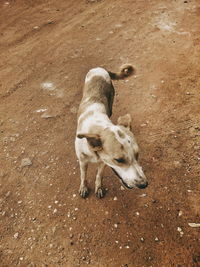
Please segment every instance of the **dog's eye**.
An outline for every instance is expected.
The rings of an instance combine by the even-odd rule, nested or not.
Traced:
[[[117,159],[113,159],[119,163],[125,163],[125,159],[123,158],[119,158]]]

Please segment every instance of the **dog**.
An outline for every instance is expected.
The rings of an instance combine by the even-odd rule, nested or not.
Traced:
[[[86,198],[89,193],[86,177],[88,163],[97,163],[98,166],[95,183],[95,193],[98,198],[102,198],[104,195],[104,191],[102,185],[102,174],[105,167],[107,165],[112,168],[112,169],[126,187],[130,189],[137,187],[141,189],[146,188],[148,184],[146,177],[141,167],[138,162],[139,150],[137,143],[131,130],[131,118],[130,113],[118,118],[117,126],[111,122],[110,118],[112,114],[112,108],[115,92],[112,82],[112,80],[117,80],[124,79],[132,75],[135,71],[132,65],[126,64],[121,67],[119,73],[110,72],[103,68],[99,67],[91,69],[86,75],[82,99],[79,107],[77,129],[75,143],[75,149],[80,167],[80,174],[81,182],[79,192],[82,198]]]

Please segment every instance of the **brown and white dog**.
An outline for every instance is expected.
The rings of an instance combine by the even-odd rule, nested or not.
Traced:
[[[133,74],[135,69],[130,65],[125,65],[121,67],[119,74],[107,71],[103,68],[98,67],[90,70],[87,74],[85,79],[85,83],[83,91],[83,96],[79,107],[78,116],[78,123],[75,144],[76,153],[80,164],[81,182],[79,192],[84,199],[89,193],[87,185],[86,175],[88,163],[98,163],[98,167],[95,184],[95,192],[98,198],[102,198],[104,194],[104,191],[102,187],[102,175],[105,165],[110,166],[127,188],[132,188],[137,187],[142,189],[147,187],[148,183],[140,165],[138,163],[138,146],[133,134],[130,130],[131,124],[131,118],[129,114],[118,118],[118,125],[114,125],[109,118],[112,116],[112,107],[115,91],[111,80],[116,80],[123,79]]]

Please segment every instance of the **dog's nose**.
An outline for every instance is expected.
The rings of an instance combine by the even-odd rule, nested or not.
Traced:
[[[148,186],[148,182],[144,182],[146,183],[136,184],[136,186],[140,189],[144,189]]]

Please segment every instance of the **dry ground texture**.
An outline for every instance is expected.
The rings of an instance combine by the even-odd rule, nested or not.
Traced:
[[[50,266],[136,267],[200,266],[200,227],[200,193],[200,123],[200,2],[196,0],[104,0],[100,1],[70,0],[0,0],[0,9],[0,138],[0,267],[27,266],[31,267]],[[91,193],[86,201],[78,196],[79,180],[79,169],[74,149],[74,139],[76,127],[76,113],[81,97],[84,78],[88,70],[93,67],[102,66],[112,71],[116,71],[120,65],[128,62],[133,63],[137,70],[136,74],[127,81],[115,81],[116,95],[112,120],[116,122],[117,117],[129,112],[133,119],[133,129],[141,149],[140,160],[150,184],[145,190],[123,190],[117,177],[107,167],[104,174],[104,186],[108,189],[104,199],[96,199],[94,192],[94,182],[95,168],[91,168],[89,173]]]

